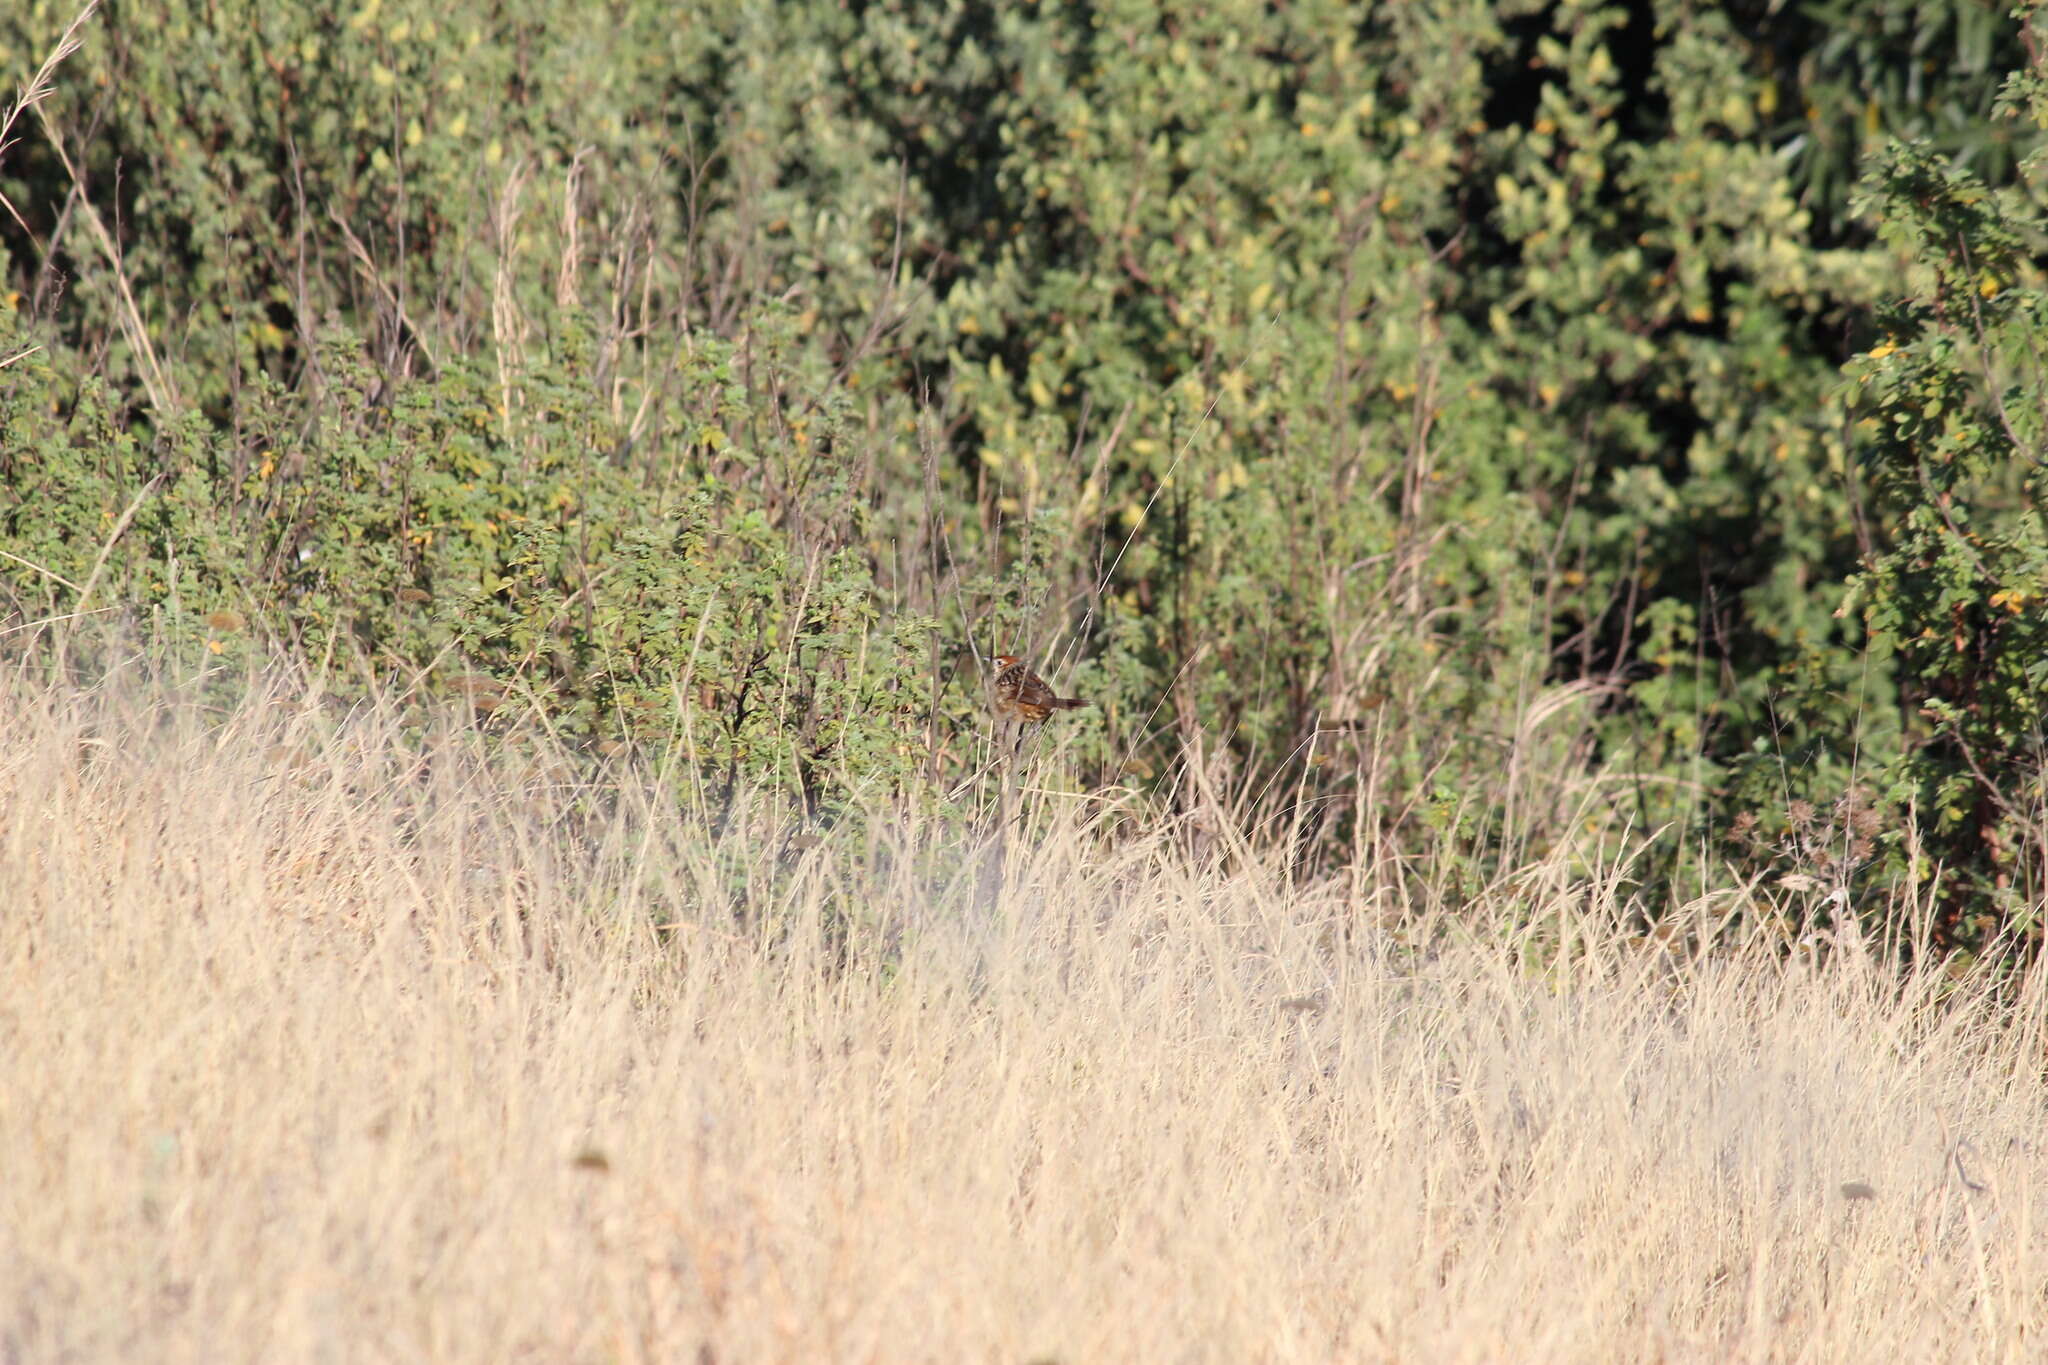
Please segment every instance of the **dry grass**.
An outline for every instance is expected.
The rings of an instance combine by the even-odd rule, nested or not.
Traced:
[[[1607,892],[1536,867],[1487,909],[1517,933],[1383,926],[1378,886],[1281,890],[1254,865],[1198,867],[1161,837],[1105,846],[1072,829],[1018,853],[992,897],[958,849],[795,847],[771,829],[737,829],[715,850],[673,813],[625,792],[608,815],[543,769],[515,773],[451,739],[418,762],[386,715],[335,719],[277,692],[222,714],[162,683],[67,696],[8,676],[0,689],[0,1360],[789,1361],[1954,1360],[2040,1358],[2048,1311],[2040,986],[2004,1007],[1981,981],[1896,975],[1850,942],[1813,961],[1739,943],[1678,965],[1619,932]]]

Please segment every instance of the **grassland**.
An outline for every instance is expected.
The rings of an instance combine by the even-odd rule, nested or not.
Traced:
[[[578,777],[537,746],[483,745],[459,717],[434,732],[391,703],[338,712],[282,673],[237,697],[129,668],[87,693],[8,673],[0,696],[0,1360],[770,1361],[2015,1360],[2038,1357],[2048,1323],[2043,980],[1897,963],[1894,947],[1777,920],[1740,886],[1703,897],[1654,940],[1631,927],[1623,850],[1574,873],[1563,862],[1522,868],[1452,919],[1369,873],[1298,886],[1247,847],[1101,802],[1032,812],[1050,833],[994,849],[908,818],[851,844],[792,837],[766,814],[735,819],[716,842],[627,768]]]

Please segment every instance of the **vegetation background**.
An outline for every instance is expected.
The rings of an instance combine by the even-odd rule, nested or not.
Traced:
[[[418,1359],[2026,1359],[2048,1331],[2041,1180],[2048,556],[2042,20],[1972,0],[1288,3],[387,0],[13,0],[0,11],[0,382],[0,1195],[0,1360],[371,1355]],[[1003,762],[984,695],[999,650],[1092,700]]]
[[[1932,893],[1947,944],[2038,936],[2044,626],[2037,79],[2031,14],[1963,0],[1780,4],[857,4],[547,5],[128,0],[99,12],[9,135],[0,220],[0,587],[16,625],[111,608],[229,664],[273,647],[325,664],[337,691],[378,681],[509,709],[600,756],[680,739],[690,781],[787,795],[821,823],[862,800],[974,801],[987,656],[1011,649],[1098,703],[1071,725],[1047,781],[1150,789],[1183,814],[1210,792],[1308,871],[1372,862],[1458,870],[1450,898],[1595,829],[1657,832],[1639,870],[1647,912],[1717,881],[1791,872],[1848,891]],[[0,18],[0,67],[26,82],[77,15],[64,0],[25,0]]]

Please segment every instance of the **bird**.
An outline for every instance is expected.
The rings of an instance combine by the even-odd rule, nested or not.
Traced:
[[[1028,724],[1043,723],[1055,710],[1080,708],[1089,704],[1085,699],[1060,697],[1049,684],[1032,672],[1021,657],[1005,654],[995,657],[997,669],[992,686],[994,710],[1000,719]]]

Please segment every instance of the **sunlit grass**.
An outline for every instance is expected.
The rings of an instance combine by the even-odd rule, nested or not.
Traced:
[[[551,759],[489,759],[464,729],[423,747],[375,707],[342,717],[278,682],[223,710],[166,683],[125,680],[76,696],[7,676],[0,699],[0,1359],[561,1361],[2027,1359],[2048,1325],[2041,985],[1897,969],[1852,935],[1781,953],[1761,934],[1711,934],[1734,891],[1698,908],[1690,936],[1639,938],[1603,882],[1532,867],[1463,922],[1395,917],[1402,896],[1368,878],[1293,887],[1244,849],[1196,857],[1164,833],[1101,838],[1075,816],[997,856],[966,835],[908,821],[863,838],[801,836],[768,815],[735,820],[723,840],[618,772],[579,778]]]

